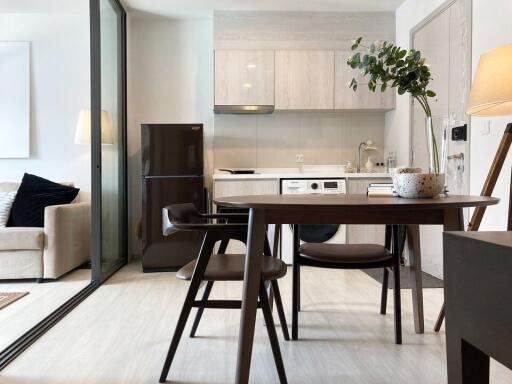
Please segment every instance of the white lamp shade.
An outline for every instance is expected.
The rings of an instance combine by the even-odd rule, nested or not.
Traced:
[[[81,110],[79,114],[76,128],[75,139],[75,144],[91,144],[91,110]],[[114,142],[112,133],[112,129],[108,115],[107,111],[101,110],[101,144],[113,144]]]
[[[479,61],[468,102],[466,113],[470,115],[479,116],[489,116],[508,115],[512,114],[512,44],[508,44],[491,50],[481,56]]]

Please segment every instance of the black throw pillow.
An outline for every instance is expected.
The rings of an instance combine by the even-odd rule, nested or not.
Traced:
[[[7,226],[12,227],[44,227],[44,213],[45,207],[54,205],[69,204],[74,200],[80,189],[62,185],[37,176],[25,173],[12,206],[9,219]]]

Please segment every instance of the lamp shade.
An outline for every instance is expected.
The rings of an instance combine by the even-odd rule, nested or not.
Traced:
[[[79,114],[76,127],[75,138],[75,144],[91,144],[91,110],[81,110]],[[114,142],[112,132],[112,126],[111,126],[107,111],[101,110],[101,144],[113,144]]]
[[[479,116],[490,116],[507,115],[512,114],[512,44],[508,44],[491,50],[481,56],[478,65],[469,98],[466,113],[470,115]]]
[[[370,140],[368,140],[367,142],[366,140],[365,146],[365,150],[376,150],[378,149],[376,145]]]

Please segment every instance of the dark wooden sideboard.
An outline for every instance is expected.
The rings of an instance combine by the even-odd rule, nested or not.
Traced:
[[[448,384],[489,384],[489,375],[490,357],[512,369],[512,232],[444,232],[444,276],[445,288]]]

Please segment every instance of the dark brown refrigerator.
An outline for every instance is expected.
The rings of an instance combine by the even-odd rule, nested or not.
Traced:
[[[202,235],[194,232],[179,232],[167,237],[162,236],[162,208],[167,205],[182,203],[194,203],[200,211],[204,212],[205,203],[203,165],[203,124],[142,124],[141,129],[142,186],[142,264],[144,272],[176,270],[197,256],[201,245]]]

